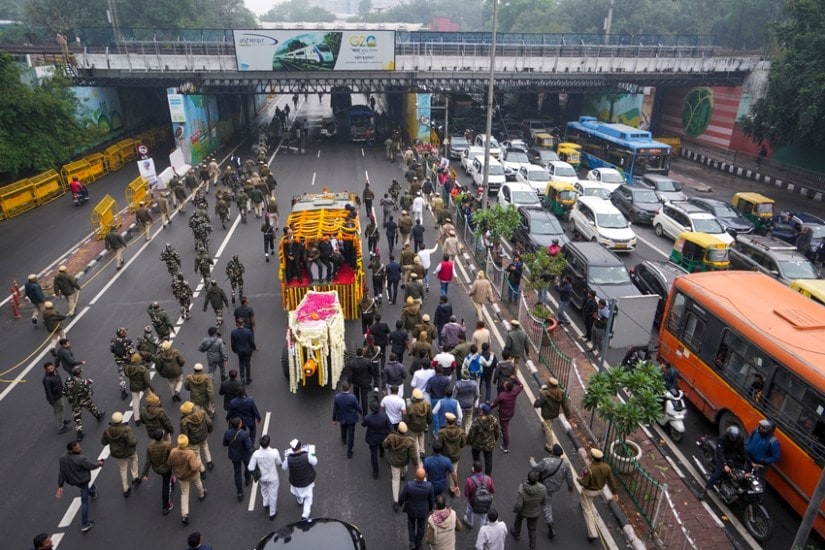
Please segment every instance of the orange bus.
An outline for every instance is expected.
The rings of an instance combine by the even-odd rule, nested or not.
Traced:
[[[781,459],[768,470],[766,479],[799,514],[804,514],[825,462],[825,318],[825,310],[818,304],[764,274],[746,271],[713,271],[686,275],[676,279],[666,305],[660,331],[658,357],[660,361],[674,366],[679,373],[681,387],[691,401],[709,420],[718,423],[720,435],[733,423],[750,433],[761,419],[767,418],[777,425],[775,434],[781,444]],[[820,507],[814,527],[819,534],[825,536],[825,514]]]

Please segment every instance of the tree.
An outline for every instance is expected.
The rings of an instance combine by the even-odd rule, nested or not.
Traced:
[[[19,21],[21,20],[23,15],[22,0],[0,0],[0,19],[4,20]]]
[[[0,174],[6,178],[17,178],[22,172],[43,171],[54,168],[70,159],[74,152],[99,139],[102,131],[92,119],[79,121],[76,114],[82,107],[68,86],[68,82],[57,78],[47,79],[38,87],[32,88],[22,83],[20,69],[9,54],[0,53],[0,78],[6,88],[0,96]]]
[[[25,0],[24,9],[24,21],[33,27],[41,27],[49,29],[53,35],[56,31],[63,31],[69,33],[79,34],[81,27],[103,27],[108,26],[106,0]]]
[[[358,4],[358,14],[361,18],[365,18],[372,10],[372,4],[371,0],[360,0]]]
[[[276,5],[260,17],[262,21],[273,22],[334,22],[336,18],[335,14],[326,9],[310,5],[302,0],[290,0]]]
[[[476,234],[483,235],[489,231],[489,240],[493,242],[503,239],[511,240],[520,222],[517,208],[513,205],[509,204],[505,207],[498,203],[485,210],[478,210],[473,213],[472,218],[473,222],[476,226]]]
[[[786,19],[772,27],[772,34],[780,49],[778,56],[772,61],[766,95],[755,102],[749,115],[739,121],[745,131],[757,141],[767,140],[776,148],[794,143],[804,147],[820,147],[825,144],[825,127],[821,122],[825,117],[825,35],[821,32],[825,21],[825,6],[820,0],[787,0],[784,10]]]

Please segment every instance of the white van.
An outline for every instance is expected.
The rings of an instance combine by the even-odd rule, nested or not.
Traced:
[[[489,164],[488,185],[487,195],[492,195],[496,194],[502,185],[506,182],[506,178],[503,165],[497,160],[491,156],[488,159]],[[475,186],[480,188],[483,184],[484,161],[482,155],[473,159],[473,166],[471,172]]]
[[[496,159],[500,159],[501,155],[501,148],[499,143],[494,137],[490,137],[490,145],[489,154]],[[487,134],[480,134],[475,137],[473,146],[475,146],[484,148],[487,138]]]
[[[637,237],[626,218],[611,202],[593,196],[583,196],[578,198],[571,212],[570,217],[574,232],[581,236],[583,240],[597,242],[609,249],[619,252],[628,252],[635,249],[637,242]]]

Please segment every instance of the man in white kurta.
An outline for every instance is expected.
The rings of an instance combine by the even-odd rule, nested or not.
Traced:
[[[248,469],[253,472],[257,467],[260,472],[260,476],[259,481],[263,507],[269,509],[269,519],[273,520],[277,514],[277,504],[279,485],[279,476],[278,467],[282,466],[283,462],[280,456],[279,450],[270,447],[270,438],[267,434],[260,438],[260,448],[253,453],[249,462]]]

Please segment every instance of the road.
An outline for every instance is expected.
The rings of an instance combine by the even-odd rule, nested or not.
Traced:
[[[78,490],[68,487],[62,501],[55,498],[57,463],[72,435],[56,436],[40,382],[43,361],[50,359],[44,346],[45,332],[29,323],[26,309],[21,320],[12,320],[8,306],[1,311],[4,333],[0,351],[4,361],[4,387],[0,396],[4,419],[0,434],[13,450],[0,456],[4,493],[0,508],[8,548],[27,548],[38,531],[55,532],[56,547],[135,549],[183,546],[187,533],[198,529],[213,548],[250,548],[274,527],[299,519],[300,509],[289,495],[286,477],[281,478],[278,520],[269,523],[258,496],[247,489],[243,502],[236,501],[231,466],[220,443],[225,425],[219,411],[210,444],[216,466],[205,482],[210,496],[202,503],[191,497],[191,524],[184,528],[179,521],[178,497],[172,514],[162,517],[158,504],[159,478],[153,475],[126,499],[122,498],[116,464],[111,460],[95,475],[101,498],[91,503],[90,517],[97,522],[92,532],[80,534]],[[266,419],[258,434],[268,432],[279,451],[294,437],[316,445],[319,460],[313,517],[338,517],[361,527],[370,548],[406,548],[405,516],[392,512],[389,472],[383,465],[378,481],[372,479],[362,428],[357,428],[355,456],[348,461],[331,418],[333,392],[315,387],[302,388],[293,396],[280,370],[281,347],[286,326],[277,277],[277,262],[264,262],[259,221],[252,214],[244,225],[236,217],[226,231],[215,229],[210,250],[216,255],[215,278],[223,282],[226,262],[235,253],[246,266],[245,290],[256,313],[258,351],[252,361],[254,384],[248,388]],[[153,228],[151,241],[134,240],[127,250],[125,267],[118,272],[110,262],[102,262],[86,277],[78,312],[66,328],[77,358],[87,361],[83,374],[94,379],[95,401],[109,416],[116,409],[131,418],[129,401],[120,400],[109,342],[118,326],[125,326],[135,340],[149,320],[145,308],[155,299],[176,319],[177,306],[170,289],[168,274],[158,255],[167,241],[182,254],[183,272],[194,287],[198,279],[192,270],[194,254],[192,236],[183,216],[176,216],[168,229]],[[361,192],[366,178],[380,194],[401,168],[384,160],[383,151],[365,152],[356,144],[325,143],[313,145],[305,155],[279,152],[271,165],[278,181],[279,203],[284,206],[292,195],[329,188]],[[67,200],[57,202],[4,223],[0,246],[12,252],[13,262],[4,262],[3,275],[23,280],[28,272],[41,270],[84,237],[88,212],[73,208]],[[528,456],[543,457],[543,439],[535,410],[530,406],[534,385],[519,402],[509,455],[496,450],[493,474],[498,490],[493,503],[510,522],[517,487],[528,471]],[[173,345],[186,356],[185,375],[205,356],[195,350],[215,317],[201,311],[203,297],[199,284],[191,321],[178,320]],[[576,497],[556,496],[558,544],[582,544],[586,536]],[[85,413],[83,451],[89,458],[108,456],[99,439],[105,427]],[[90,188],[94,196],[105,189],[118,197],[130,176],[125,172]],[[457,317],[472,318],[472,307],[456,284],[450,291]],[[165,384],[154,381],[168,413],[176,425],[179,416]],[[307,103],[300,101],[298,112],[319,119],[322,107],[312,95]],[[353,346],[360,342],[357,321],[347,325],[347,341]],[[136,429],[141,467],[148,438],[142,427]],[[623,540],[613,520],[601,507],[608,522],[607,539]],[[470,547],[476,532],[459,534],[459,547]],[[433,315],[436,293],[429,293],[423,309]],[[393,322],[400,312],[384,305],[385,318]],[[468,452],[459,475],[462,483],[470,468]],[[510,540],[507,548],[527,548],[525,536],[520,543]],[[463,500],[455,499],[450,504],[463,511]],[[459,270],[464,284],[468,279],[466,270]],[[428,229],[427,242],[433,242],[432,229]]]

